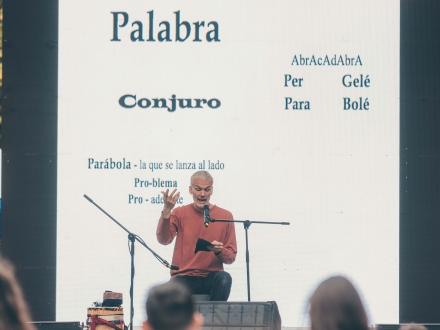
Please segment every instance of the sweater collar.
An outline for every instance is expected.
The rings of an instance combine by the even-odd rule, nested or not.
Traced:
[[[191,205],[195,211],[202,213],[204,212],[198,209],[194,206],[194,203],[191,203]],[[214,210],[216,207],[216,205],[215,204],[211,204],[212,206],[210,207],[210,211]]]

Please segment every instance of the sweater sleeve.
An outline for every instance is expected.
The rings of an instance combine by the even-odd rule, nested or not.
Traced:
[[[166,245],[170,244],[173,240],[177,233],[176,216],[172,213],[170,218],[166,219],[161,216],[158,223],[156,234],[158,242],[164,245]]]
[[[228,223],[228,226],[226,235],[225,240],[223,243],[223,249],[217,256],[223,264],[232,264],[235,260],[237,252],[237,244],[236,240],[235,227],[234,223]]]

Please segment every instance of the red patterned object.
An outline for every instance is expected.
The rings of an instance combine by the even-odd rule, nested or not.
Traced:
[[[113,329],[118,330],[124,329],[123,311],[123,307],[93,307],[87,309],[87,322],[88,330],[109,330]]]

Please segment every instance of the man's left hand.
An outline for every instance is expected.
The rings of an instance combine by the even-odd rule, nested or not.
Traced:
[[[210,243],[213,245],[208,247],[209,250],[214,252],[215,253],[219,253],[221,252],[223,248],[223,243],[221,242],[219,242],[215,240]]]

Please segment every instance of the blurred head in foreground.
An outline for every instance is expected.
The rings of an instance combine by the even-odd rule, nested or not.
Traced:
[[[416,323],[410,323],[400,326],[399,330],[428,330],[424,325]]]
[[[146,303],[147,319],[144,323],[143,330],[198,330],[203,324],[203,317],[200,313],[195,312],[195,308],[191,293],[187,287],[176,281],[171,281],[155,287],[150,290]]]
[[[31,321],[26,303],[23,297],[21,289],[17,281],[16,282],[14,271],[12,265],[4,259],[0,258],[0,330],[34,330],[34,327],[27,322]]]
[[[321,283],[313,294],[310,299],[310,306],[311,330],[368,330],[368,323],[366,313],[360,298],[355,288],[346,278],[339,276],[335,276],[327,279]]]

